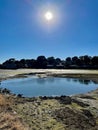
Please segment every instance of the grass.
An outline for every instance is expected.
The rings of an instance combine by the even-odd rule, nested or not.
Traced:
[[[96,118],[96,123],[98,126],[98,118]]]
[[[0,94],[0,106],[2,106],[6,105],[6,101],[3,95]]]
[[[80,113],[80,119],[83,113],[82,110],[85,109],[76,103],[72,102],[72,103],[68,105],[60,103],[59,101],[55,99],[51,99],[43,100],[39,98],[30,99],[24,98],[18,98],[11,95],[10,96],[6,95],[0,95],[0,105],[5,107],[1,107],[6,109],[0,109],[0,129],[5,130],[66,130],[64,129],[70,130],[71,126],[67,126],[69,125],[63,122],[62,117],[64,120],[72,123],[72,121],[71,119],[74,119],[71,116],[74,112],[76,113],[76,117],[74,118],[78,119],[77,114]],[[91,111],[97,112],[97,108],[93,110],[92,111],[90,107],[87,107],[87,111],[89,108],[92,113],[94,113]],[[56,117],[56,113],[58,113],[59,117],[61,114],[62,116],[60,121],[59,118]],[[98,120],[97,118],[98,116],[96,116],[96,122],[98,125]],[[65,116],[67,113],[68,117],[68,118]],[[12,108],[13,109],[8,109],[8,108]],[[64,114],[63,112],[65,112],[65,115]],[[69,109],[66,108],[69,107]],[[73,124],[72,124],[73,126],[75,125]],[[66,111],[61,111],[64,110]],[[70,120],[69,118],[70,117]]]
[[[21,119],[17,114],[18,113],[14,113],[14,112],[11,107],[12,107],[13,100],[11,96],[9,97],[8,95],[4,95],[0,94],[0,130],[2,129],[3,130],[28,130],[27,126],[25,125],[24,124]]]
[[[28,130],[26,126],[23,124],[22,123],[20,119],[21,118],[19,118],[12,114],[7,112],[8,113],[4,113],[0,114],[0,129],[5,130],[5,129],[10,130]]]
[[[72,103],[71,106],[72,108],[79,109],[79,110],[83,108],[84,107],[82,107],[76,103]]]
[[[58,121],[52,118],[51,118],[48,120],[49,121],[44,123],[45,129],[54,130],[65,130],[65,128],[64,124],[60,123],[62,122],[56,122]]]

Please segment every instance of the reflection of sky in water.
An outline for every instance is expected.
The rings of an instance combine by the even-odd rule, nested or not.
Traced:
[[[27,78],[11,79],[4,81],[1,83],[1,87],[10,89],[13,93],[19,94],[19,93],[24,95],[25,96],[43,96],[47,95],[45,96],[60,95],[70,95],[82,93],[86,93],[87,92],[95,89],[98,88],[98,85],[93,82],[94,81],[88,80],[79,79],[71,78],[59,78],[53,77],[43,78],[33,77],[29,77]]]

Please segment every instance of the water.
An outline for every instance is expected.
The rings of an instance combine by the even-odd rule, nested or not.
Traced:
[[[76,94],[85,93],[98,88],[98,84],[97,84],[90,80],[82,80],[70,78],[60,78],[56,77],[40,78],[36,77],[32,76],[34,77],[23,78],[15,79],[11,79],[3,81],[2,82],[0,86],[0,87],[10,89],[12,93],[19,94],[23,94],[23,95],[28,97],[37,96],[55,96],[68,95],[72,95]]]

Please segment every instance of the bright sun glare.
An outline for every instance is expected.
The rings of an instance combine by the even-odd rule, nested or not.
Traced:
[[[48,21],[51,21],[53,18],[53,13],[49,11],[47,11],[44,16],[46,17],[44,18]]]
[[[51,5],[44,5],[46,6],[41,6],[39,10],[38,11],[37,17],[38,23],[41,27],[49,31],[51,30],[51,31],[55,29],[55,27],[56,29],[59,24],[61,20],[61,16],[59,8],[57,6],[53,5],[49,6]]]

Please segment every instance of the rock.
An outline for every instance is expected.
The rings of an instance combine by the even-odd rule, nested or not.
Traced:
[[[55,110],[54,114],[53,115],[56,119],[57,121],[62,122],[65,126],[65,130],[67,125],[68,130],[91,130],[91,128],[95,127],[96,123],[96,122],[93,117],[91,118],[87,118],[84,114],[84,113],[74,110],[73,110],[69,108],[65,107],[66,108],[63,108]],[[88,112],[86,112],[90,114],[89,116],[90,116],[92,115]]]
[[[10,107],[7,108],[8,111],[12,111],[12,108]]]
[[[59,99],[60,103],[67,104],[65,105],[70,104],[71,104],[72,100],[71,97],[67,96],[61,96]]]
[[[21,98],[23,95],[24,94],[18,94],[17,97]]]
[[[96,100],[94,97],[87,95],[81,95],[78,97],[85,99],[91,99]]]
[[[88,107],[90,105],[85,103],[84,103],[76,99],[72,99],[72,102],[76,103],[82,107]]]
[[[15,112],[14,110],[13,114],[17,114],[16,110]]]
[[[5,88],[4,89],[3,88],[1,92],[4,94],[10,94],[10,90],[9,90]]]
[[[93,116],[91,112],[88,110],[84,109],[82,110],[84,115],[85,115],[89,118],[92,118]]]

